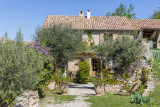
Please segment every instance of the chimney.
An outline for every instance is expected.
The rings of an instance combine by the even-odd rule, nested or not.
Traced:
[[[87,10],[87,19],[90,19],[91,10]]]
[[[79,11],[79,16],[84,16],[84,11],[80,10],[82,11]]]

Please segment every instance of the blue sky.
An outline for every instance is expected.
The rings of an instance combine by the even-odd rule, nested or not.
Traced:
[[[87,9],[91,9],[91,15],[94,16],[104,16],[106,12],[113,12],[120,4],[121,3],[128,7],[131,3],[135,6],[134,12],[136,13],[136,17],[141,19],[145,19],[147,18],[153,13],[154,9],[158,9],[156,8],[160,6],[160,0],[0,0],[0,37],[4,36],[5,32],[7,32],[9,37],[13,40],[15,38],[17,30],[20,28],[22,29],[22,33],[24,34],[24,40],[27,41],[31,41],[34,34],[37,26],[42,26],[44,22],[47,15],[78,15],[79,10],[84,10],[86,16],[86,14]]]

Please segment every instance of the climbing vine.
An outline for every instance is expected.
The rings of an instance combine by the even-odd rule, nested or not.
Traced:
[[[94,46],[95,43],[93,38],[92,35],[91,31],[88,31],[87,36],[88,34],[88,43],[90,43],[90,47]]]

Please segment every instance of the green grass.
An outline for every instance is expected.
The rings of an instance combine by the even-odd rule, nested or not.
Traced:
[[[154,92],[152,94],[151,92],[152,98],[152,103],[148,104],[140,105],[142,104],[136,104],[130,103],[131,100],[130,96],[125,96],[115,95],[107,93],[105,95],[99,96],[90,96],[88,100],[85,101],[92,103],[91,106],[92,107],[143,107],[141,106],[146,107],[160,107],[160,60],[155,60],[153,64],[153,68],[152,70],[154,77],[155,85],[156,87]]]
[[[92,103],[91,107],[133,107],[137,106],[137,107],[142,105],[138,105],[130,103],[130,96],[125,96],[115,95],[108,93],[104,94],[106,95],[98,96],[90,96],[88,100],[85,101]]]
[[[149,49],[156,50],[160,50],[160,49],[156,48],[151,48]]]
[[[160,107],[160,60],[155,59],[153,65],[153,69],[152,70],[155,80],[154,78],[155,84],[155,90],[153,94],[152,92],[153,104],[153,105],[158,107],[159,106]]]
[[[44,92],[43,90],[43,94],[42,92],[43,96],[44,97],[40,98],[40,104],[46,105],[46,103],[49,104],[59,104],[65,102],[69,102],[75,100],[76,96],[70,95],[62,95],[60,91],[51,91],[45,90]]]
[[[63,95],[55,94],[54,97],[54,99],[56,102],[57,103],[69,102],[74,100],[76,96],[70,95]]]

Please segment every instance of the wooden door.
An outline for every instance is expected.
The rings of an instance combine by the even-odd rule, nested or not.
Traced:
[[[91,75],[96,75],[99,71],[99,59],[93,58],[92,59],[91,65],[92,63],[91,70]]]

